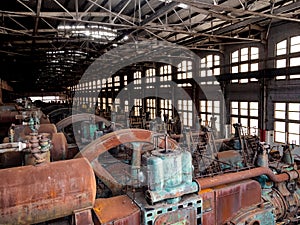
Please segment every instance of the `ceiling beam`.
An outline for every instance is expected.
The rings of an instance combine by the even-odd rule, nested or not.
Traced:
[[[240,15],[251,15],[260,17],[265,18],[282,20],[296,22],[300,22],[300,19],[287,17],[281,15],[275,14],[271,14],[259,12],[252,11],[244,9],[239,9],[231,7],[220,5],[215,5],[207,3],[204,3],[198,0],[173,0],[179,3],[184,3],[188,5],[200,7],[205,8],[209,8],[213,10],[221,11],[225,11],[234,13]]]
[[[161,7],[155,12],[148,17],[143,20],[140,25],[143,26],[147,24],[160,17],[166,13],[167,13],[172,10],[172,9],[178,5],[178,3],[176,2],[171,2],[171,3],[164,5],[166,6]]]

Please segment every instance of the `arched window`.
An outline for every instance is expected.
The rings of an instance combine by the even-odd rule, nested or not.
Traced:
[[[210,54],[201,59],[200,68],[200,76],[203,77],[217,76],[220,75],[220,56],[218,55],[214,55]],[[214,79],[213,79],[209,81],[202,81],[201,84],[220,84]]]
[[[246,47],[237,50],[231,53],[231,62],[232,66],[231,67],[231,72],[232,74],[239,73],[243,73],[255,71],[258,71],[258,67],[259,51],[258,47]],[[232,83],[245,83],[257,81],[257,79],[253,78],[247,78],[243,79],[236,79],[232,80]]]
[[[160,76],[160,87],[170,87],[170,85],[165,83],[169,82],[167,81],[172,81],[172,69],[171,65],[163,65],[165,66],[161,66],[159,70]]]
[[[294,36],[281,41],[277,43],[276,42],[275,51],[275,58],[276,56],[275,63],[275,68],[283,68],[296,66],[300,66],[300,58],[299,54],[300,50],[300,36]],[[295,74],[297,75],[292,75],[288,76],[284,75],[278,76],[276,78],[277,80],[288,79],[299,79],[300,75]]]
[[[187,61],[185,60],[178,64],[178,68],[177,79],[180,80],[184,80],[192,78],[192,61]],[[185,83],[181,83],[177,85],[180,87],[192,86],[191,85],[191,84],[187,82]]]

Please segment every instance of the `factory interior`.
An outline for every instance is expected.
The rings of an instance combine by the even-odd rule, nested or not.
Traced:
[[[231,225],[300,225],[300,0],[292,0],[1,0],[0,12],[0,225]]]

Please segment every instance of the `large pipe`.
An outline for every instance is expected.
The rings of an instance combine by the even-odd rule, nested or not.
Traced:
[[[235,182],[252,178],[262,175],[266,175],[274,182],[278,183],[289,180],[290,179],[295,179],[299,178],[299,176],[300,170],[296,170],[276,175],[269,168],[261,167],[257,167],[259,168],[255,168],[238,172],[230,173],[219,175],[212,177],[200,178],[196,179],[196,181],[202,190],[204,189],[216,187],[217,186]]]
[[[76,211],[83,209],[92,208],[94,204],[96,193],[96,185],[94,173],[92,168],[87,160],[83,158],[42,164],[38,166],[26,166],[0,170],[0,224],[4,225],[25,224],[34,224],[66,216],[71,215]]]

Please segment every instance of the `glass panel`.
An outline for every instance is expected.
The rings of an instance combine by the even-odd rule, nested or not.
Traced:
[[[239,71],[238,70],[238,66],[233,66],[232,69],[232,73],[238,73]]]
[[[241,61],[247,61],[248,59],[248,48],[245,48],[241,49]]]
[[[299,79],[300,77],[300,75],[290,75],[290,79]]]
[[[300,64],[300,57],[296,57],[294,58],[290,58],[290,66],[299,66]],[[300,44],[299,47],[300,49]]]
[[[300,103],[290,103],[288,104],[289,110],[290,111],[298,111],[299,113],[300,109]]]
[[[300,52],[300,36],[294,36],[296,37],[291,37],[291,46],[290,51],[291,53]]]
[[[242,118],[240,119],[242,127],[248,127],[248,119],[246,118]]]
[[[256,47],[251,47],[251,58],[252,60],[260,58],[258,57],[259,51],[260,50]]]
[[[275,129],[276,131],[285,132],[285,122],[275,121]]]
[[[278,43],[277,42],[276,49],[276,53],[277,57],[279,55],[283,55],[287,53],[287,40],[283,40],[285,41],[282,41]]]
[[[239,53],[240,52],[236,51],[232,53],[232,63],[234,63],[238,62],[238,57]]]
[[[277,119],[285,119],[286,115],[285,116],[285,111],[275,111],[275,113],[274,117]]]
[[[258,120],[256,119],[250,119],[250,134],[254,135],[258,135]]]
[[[296,134],[300,134],[300,124],[298,123],[289,123],[288,126],[288,132],[291,133]]]
[[[300,135],[296,134],[289,134],[289,137],[288,137],[290,145],[291,143],[295,143],[296,145],[300,145],[299,144]]]
[[[286,108],[286,103],[275,103],[275,110],[285,110]]]
[[[276,63],[276,68],[285,68],[286,66],[286,59],[280,59],[282,60],[277,60]]]
[[[240,72],[248,72],[248,64],[241,64],[240,67]]]
[[[275,130],[275,142],[285,143],[285,138],[286,140],[285,136],[286,137],[285,133],[280,132],[276,132]]]
[[[252,64],[251,65],[251,71],[258,71],[258,63],[254,63]]]
[[[298,112],[289,112],[288,115],[289,119],[292,120],[300,120],[300,113]]]

